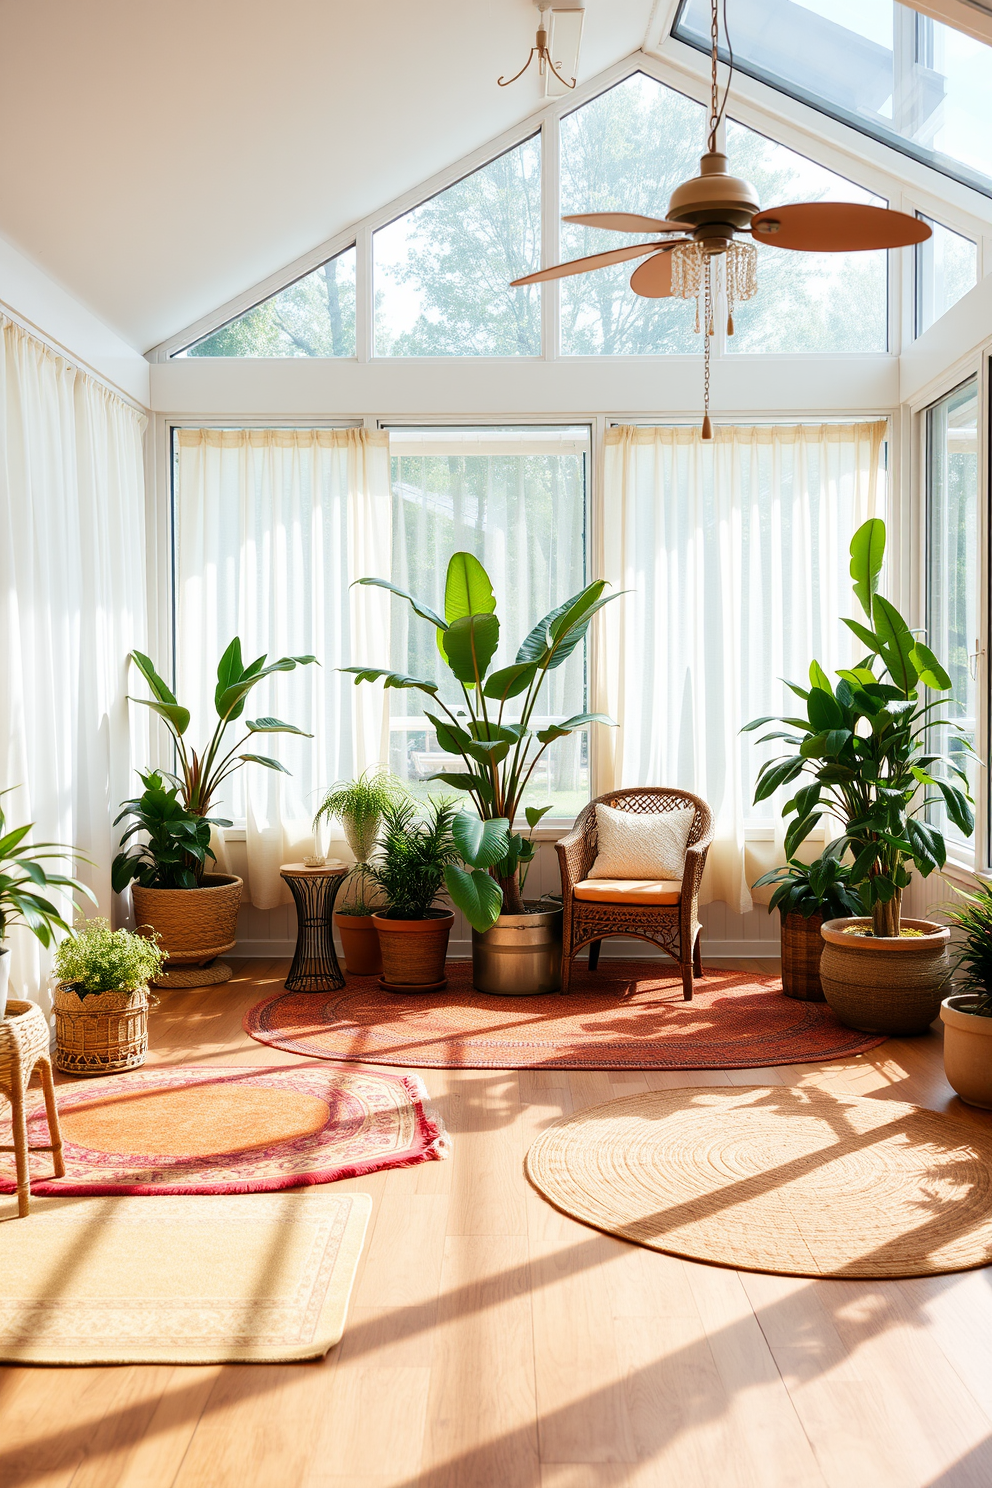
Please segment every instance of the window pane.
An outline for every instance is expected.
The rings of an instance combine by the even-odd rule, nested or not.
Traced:
[[[500,645],[492,669],[513,663],[520,643],[541,618],[585,585],[585,537],[589,434],[586,428],[560,429],[402,430],[391,434],[393,510],[393,582],[443,613],[445,572],[450,555],[469,550],[483,563],[492,579],[501,626]],[[404,779],[423,782],[439,770],[462,769],[456,757],[441,753],[434,731],[425,720],[420,697],[412,691],[390,690],[391,768]],[[582,732],[552,744],[535,771],[525,800],[532,805],[552,804],[554,817],[572,819],[589,798],[589,738]],[[393,609],[391,665],[398,670],[447,682],[448,674],[438,654],[435,629],[398,602]],[[530,724],[540,727],[584,711],[586,695],[585,646],[549,675]],[[509,703],[503,721],[517,721],[522,697]],[[441,697],[451,705],[457,704],[457,692],[443,684]]]
[[[541,164],[540,135],[536,135],[374,234],[375,350],[379,356],[443,355],[448,356],[538,356],[541,351],[541,300],[539,286],[510,290],[509,281],[540,268]]]
[[[892,0],[734,0],[730,16],[735,62],[740,69],[987,194],[992,194],[992,93],[987,85],[992,51],[982,43]],[[684,0],[672,34],[709,52],[710,7],[707,0]]]
[[[953,689],[946,716],[958,720],[974,744],[977,703],[976,683],[972,675],[971,660],[979,645],[976,639],[979,629],[977,495],[978,491],[977,382],[973,380],[930,409],[927,418],[928,468],[928,641],[951,677]],[[959,756],[975,789],[978,773],[953,732],[940,728],[933,743],[936,750]],[[931,808],[948,841],[968,842],[951,822],[942,806]]]
[[[356,250],[354,245],[267,300],[177,355],[184,356],[262,357],[346,357],[355,355]]]
[[[884,352],[887,347],[887,254],[883,251],[863,253],[808,253],[785,251],[758,243],[757,296],[734,311],[735,333],[726,343],[730,352],[804,353]],[[753,183],[764,206],[806,201],[839,200],[885,206],[885,201],[791,150],[731,120],[727,124],[727,142],[731,171]]]
[[[622,209],[664,218],[672,190],[683,180],[697,173],[704,146],[704,110],[699,104],[639,73],[564,118],[561,123],[561,214]],[[613,266],[560,281],[562,352],[568,355],[702,351],[699,339],[694,334],[695,303],[641,298],[628,287],[636,262]],[[626,235],[562,222],[560,243],[562,260],[647,240],[643,234]]]
[[[916,334],[920,335],[977,283],[977,244],[970,239],[941,225],[919,212],[919,217],[932,228],[932,237],[916,246]]]

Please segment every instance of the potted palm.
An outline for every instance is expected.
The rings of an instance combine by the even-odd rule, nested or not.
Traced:
[[[222,950],[231,949],[244,882],[237,876],[214,874],[207,869],[208,851],[199,850],[209,842],[209,825],[228,824],[210,817],[211,804],[220,787],[236,771],[250,762],[281,773],[289,773],[277,759],[245,748],[255,737],[283,733],[312,737],[294,725],[269,716],[244,720],[245,734],[230,745],[227,731],[243,717],[249,692],[264,678],[317,661],[313,656],[284,657],[267,665],[265,654],[245,666],[239,637],[234,638],[219,661],[214,699],[217,722],[205,747],[199,752],[186,743],[190,714],[157,672],[149,657],[135,650],[130,657],[154,696],[129,700],[153,711],[166,724],[176,749],[177,773],[161,772],[176,788],[175,800],[193,822],[208,823],[200,848],[188,837],[181,856],[186,873],[163,877],[157,867],[153,883],[141,872],[130,872],[129,865],[138,861],[133,851],[121,853],[115,863],[117,889],[135,881],[135,911],[140,924],[159,934],[174,966],[210,968],[200,973],[190,969],[168,974],[171,985],[196,986],[227,979],[231,969],[209,965]],[[160,864],[151,832],[152,818],[141,818],[144,808],[128,801],[121,815],[134,817],[133,830],[149,832],[150,856]]]
[[[316,833],[322,822],[339,819],[357,863],[342,888],[342,905],[334,913],[334,920],[340,936],[348,972],[357,975],[377,975],[383,972],[379,942],[372,916],[377,905],[374,885],[366,868],[378,839],[384,811],[397,796],[397,783],[381,766],[364,772],[355,780],[338,782],[326,792],[315,815],[313,824]]]
[[[827,812],[841,821],[844,831],[827,849],[827,856],[850,857],[849,881],[861,898],[867,913],[824,921],[820,974],[825,998],[841,1020],[853,1028],[896,1035],[925,1032],[937,1015],[949,966],[947,928],[928,920],[905,919],[901,914],[901,897],[914,868],[923,878],[944,867],[946,848],[942,833],[928,817],[931,805],[941,801],[954,824],[967,836],[975,826],[967,777],[956,761],[930,748],[937,729],[958,727],[942,715],[952,683],[936,656],[911,630],[894,606],[877,592],[885,548],[885,524],[873,518],[856,531],[850,548],[853,589],[868,621],[844,620],[868,653],[857,667],[839,671],[835,687],[815,660],[810,667],[810,688],[788,683],[805,705],[806,717],[761,718],[746,727],[752,730],[774,721],[787,727],[764,737],[785,740],[789,752],[766,763],[759,774],[754,800],[766,799],[782,786],[807,778],[783,808],[783,815],[794,818],[785,846],[791,856]],[[972,747],[958,728],[962,750]]]
[[[70,1074],[92,1076],[134,1068],[143,1063],[147,1052],[148,984],[159,975],[165,955],[157,942],[125,929],[112,930],[107,919],[98,918],[82,923],[61,941],[55,954],[54,970],[58,980],[54,997],[56,1028],[56,1067]]]
[[[421,807],[409,797],[390,800],[382,810],[383,829],[380,843],[367,868],[368,876],[381,893],[385,906],[373,912],[373,921],[379,938],[384,972],[380,980],[390,991],[421,992],[439,990],[445,986],[444,963],[454,915],[435,904],[445,885],[445,870],[458,854],[451,831],[457,808],[448,800],[430,800]]]
[[[138,773],[144,787],[142,795],[124,803],[114,825],[128,818],[130,823],[121,837],[121,848],[112,865],[112,886],[118,893],[131,886],[138,932],[162,942],[171,960],[179,967],[205,967],[234,946],[242,880],[234,876],[206,871],[207,860],[216,860],[210,845],[211,827],[231,824],[222,818],[195,815],[181,802],[178,785],[168,785],[160,772]],[[160,979],[171,985],[196,985],[196,973],[188,971],[170,982],[168,972]],[[215,966],[210,979],[217,980]]]
[[[478,862],[463,854],[464,865],[451,863],[445,877],[450,898],[473,926],[473,965],[479,974],[478,953],[496,930],[508,970],[506,979],[520,992],[543,992],[555,985],[555,926],[559,941],[561,911],[523,902],[519,870],[533,857],[534,845],[512,829],[521,814],[524,796],[538,761],[553,743],[592,723],[612,724],[603,714],[585,712],[536,730],[530,726],[546,678],[584,642],[593,615],[614,597],[605,594],[606,581],[595,581],[545,616],[523,640],[512,664],[490,672],[501,632],[491,581],[481,563],[470,553],[458,552],[449,561],[445,584],[444,617],[384,579],[365,578],[356,582],[384,587],[408,602],[418,617],[436,628],[439,655],[447,671],[442,683],[368,665],[342,669],[355,675],[356,684],[381,680],[386,688],[416,689],[430,700],[425,712],[443,751],[460,756],[465,768],[433,777],[467,794],[479,822],[500,824],[480,839]],[[544,948],[535,957],[534,928],[544,935]],[[495,860],[491,854],[501,842],[506,850]]]
[[[941,1004],[940,1016],[944,1026],[944,1065],[947,1078],[952,1087],[966,1103],[985,1109],[992,1109],[992,888],[979,880],[972,892],[958,891],[961,901],[947,909],[957,954],[951,972],[963,973],[952,991]]]
[[[862,915],[864,909],[857,891],[850,886],[850,865],[825,854],[810,864],[793,858],[787,864],[764,875],[755,882],[754,888],[776,885],[768,906],[770,913],[778,909],[780,916],[782,979],[784,994],[798,1000],[825,1001],[819,972],[823,942],[820,932],[823,921],[839,917]]]
[[[17,924],[25,925],[45,948],[54,944],[56,931],[68,932],[70,926],[48,895],[50,890],[83,894],[95,903],[95,898],[90,889],[74,878],[51,871],[47,864],[53,859],[65,861],[76,855],[73,848],[50,842],[28,844],[25,840],[32,830],[32,823],[8,830],[4,810],[0,804],[0,1018],[6,1013],[11,953],[6,941],[10,931]],[[0,793],[0,797],[9,793],[12,787]]]

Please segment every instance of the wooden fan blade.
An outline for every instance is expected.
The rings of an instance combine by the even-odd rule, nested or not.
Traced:
[[[636,294],[649,298],[658,298],[672,296],[672,258],[670,253],[660,251],[640,265],[631,276],[630,287]]]
[[[618,212],[602,212],[564,216],[561,221],[623,232],[647,232],[686,231],[690,229],[688,224],[656,219],[632,213]]]
[[[931,235],[931,229],[920,219],[898,211],[861,204],[826,201],[787,205],[762,211],[752,219],[751,230],[755,240],[780,248],[804,251],[827,252],[864,251],[905,246],[923,241]]]
[[[620,248],[566,262],[511,281],[511,288],[585,273],[612,264],[649,254],[669,245],[655,242]]]

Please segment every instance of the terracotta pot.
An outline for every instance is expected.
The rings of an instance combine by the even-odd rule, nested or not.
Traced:
[[[360,916],[335,912],[334,919],[340,935],[345,961],[345,969],[349,974],[362,976],[381,975],[383,968],[379,939],[372,915]]]
[[[446,985],[444,966],[450,932],[454,921],[454,913],[432,909],[426,918],[418,920],[399,920],[375,913],[372,917],[380,943],[384,973],[380,980],[385,987],[395,991],[416,991],[439,990]]]
[[[58,1069],[75,1075],[92,1076],[132,1069],[144,1063],[147,1050],[148,996],[146,987],[125,991],[111,991],[80,996],[73,987],[60,983],[55,988],[53,999],[56,1027],[55,1063]]]
[[[148,933],[147,927],[159,934],[161,947],[170,953],[166,967],[201,965],[234,948],[236,941],[236,926],[244,882],[236,875],[204,874],[202,887],[192,889],[167,889],[145,888],[135,884],[132,889],[136,927],[140,933]]]
[[[820,978],[820,965],[823,942],[820,932],[823,921],[819,912],[808,918],[796,912],[781,915],[781,949],[783,993],[794,999],[821,1002],[825,1000]]]
[[[902,1037],[926,1033],[938,1014],[950,971],[949,930],[931,921],[903,918],[902,927],[924,932],[916,937],[871,938],[843,933],[850,926],[871,926],[871,919],[852,917],[829,920],[820,928],[824,944],[820,966],[820,977],[825,999],[844,1025],[863,1031]]]
[[[944,1069],[949,1083],[964,1102],[982,1109],[992,1110],[992,1018],[968,1012],[968,1005],[974,1000],[967,994],[957,994],[945,999],[940,1005],[940,1016],[944,1026]]]

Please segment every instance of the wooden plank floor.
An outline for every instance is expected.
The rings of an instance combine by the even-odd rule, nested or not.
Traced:
[[[900,1282],[821,1282],[747,1274],[678,1260],[605,1237],[558,1214],[530,1189],[520,1167],[528,1142],[559,1114],[636,1090],[706,1083],[782,1082],[911,1100],[987,1125],[990,1119],[959,1104],[943,1080],[938,1033],[846,1060],[758,1071],[663,1073],[424,1071],[426,1082],[455,1142],[451,1160],[348,1182],[373,1196],[374,1212],[343,1343],[319,1363],[287,1366],[0,1369],[0,1488],[500,1488],[903,1488],[987,1488],[992,1482],[992,1271]],[[290,1064],[296,1057],[249,1041],[240,1028],[244,1008],[281,987],[287,964],[252,962],[225,988],[165,996],[152,1017],[152,1062]],[[750,961],[742,969],[777,970],[776,964]]]

